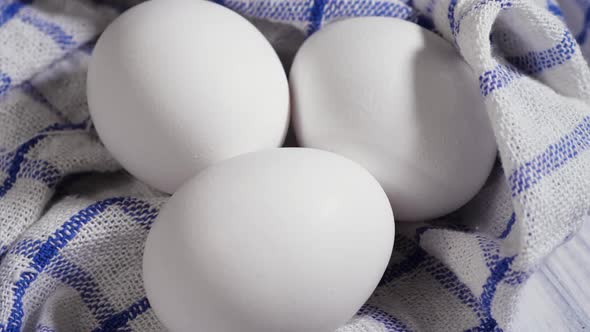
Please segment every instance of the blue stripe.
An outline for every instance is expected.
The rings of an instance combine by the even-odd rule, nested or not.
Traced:
[[[326,0],[314,0],[313,7],[312,5],[309,22],[310,22],[307,33],[310,35],[317,31],[321,27],[324,13],[324,8],[326,4]]]
[[[55,124],[45,129],[23,144],[18,147],[14,154],[14,156],[7,171],[7,176],[0,186],[0,198],[6,195],[8,191],[12,188],[18,177],[18,175],[25,161],[25,155],[41,141],[51,132],[70,129],[81,129],[86,127],[86,122],[81,124]]]
[[[119,331],[120,328],[125,326],[131,321],[135,319],[140,315],[146,312],[150,307],[148,300],[144,297],[133,303],[130,307],[119,313],[114,315],[104,322],[100,327],[93,330],[93,332],[102,332]]]
[[[9,90],[12,80],[7,74],[0,72],[0,96]]]
[[[10,254],[15,255],[20,255],[26,258],[31,259],[36,252],[40,248],[41,242],[42,244],[41,240],[25,239],[16,243],[10,251]]]
[[[47,272],[53,277],[77,291],[85,305],[98,321],[102,321],[115,314],[115,310],[101,293],[99,286],[93,278],[86,272],[76,265],[68,261],[63,257],[58,255],[53,261]]]
[[[486,282],[483,286],[483,291],[481,297],[481,304],[486,314],[486,318],[480,324],[479,328],[485,331],[501,331],[496,321],[492,315],[492,305],[498,285],[504,278],[509,269],[511,264],[516,256],[511,257],[507,257],[498,262],[498,263],[492,271]]]
[[[283,1],[278,2],[265,0],[253,1],[229,0],[214,0],[215,2],[220,3],[229,8],[246,16],[286,22],[294,21],[305,22],[310,22],[307,31],[310,34],[321,28],[322,22],[331,19],[344,17],[377,16],[393,17],[405,19],[412,21],[417,21],[417,16],[413,8],[402,2],[390,1],[375,1],[361,0],[355,1],[333,0],[335,1],[321,0]]]
[[[39,250],[33,258],[28,270],[21,273],[19,278],[15,283],[12,289],[14,294],[13,305],[5,328],[5,332],[17,332],[21,330],[22,326],[22,320],[24,316],[23,299],[26,291],[53,258],[57,256],[60,249],[66,246],[69,241],[74,238],[82,227],[84,225],[102,213],[107,207],[121,202],[124,198],[113,198],[97,202],[82,210],[73,216],[42,244]]]
[[[521,76],[517,69],[511,66],[501,65],[497,65],[494,69],[484,72],[479,78],[479,84],[480,92],[484,97],[496,90],[506,87],[510,83],[517,78]]]
[[[19,173],[17,178],[25,179],[23,178],[32,179],[41,182],[49,188],[54,188],[59,182],[63,177],[63,175],[59,169],[52,164],[44,160],[25,160],[22,165]]]
[[[414,242],[402,236],[396,236],[394,243],[395,243],[395,250],[401,252],[400,247],[406,247],[411,248],[411,253],[403,260],[399,263],[388,266],[378,286],[383,286],[408,273],[415,271],[425,263],[429,257],[427,253],[422,249],[419,246],[421,236],[427,231],[433,229],[443,229],[436,226],[426,226],[416,229],[416,238]],[[456,224],[448,225],[448,226],[457,231],[469,232],[465,226]]]
[[[15,182],[16,182],[17,176],[25,159],[25,155],[37,144],[40,142],[43,136],[36,136],[19,147],[16,152],[8,170],[8,175],[0,186],[0,198],[6,195],[8,191],[12,188]]]
[[[516,79],[520,78],[522,74],[519,69],[525,73],[530,75],[539,73],[543,71],[564,63],[572,58],[576,51],[576,46],[575,42],[568,31],[565,31],[563,37],[557,45],[548,49],[540,51],[532,51],[524,55],[518,56],[512,56],[505,58],[512,64],[506,65],[497,65],[494,69],[486,71],[479,77],[480,87],[480,92],[484,97],[494,91],[507,86]]]
[[[586,9],[584,19],[582,30],[580,32],[576,37],[577,42],[581,45],[585,43],[587,39],[588,30],[590,29],[590,7]]]
[[[52,104],[49,101],[30,81],[25,81],[18,86],[25,92],[30,98],[46,107],[50,112],[60,117],[61,119],[66,120],[66,117]]]
[[[460,300],[463,304],[467,306],[475,313],[477,317],[481,317],[486,313],[482,308],[481,304],[468,286],[463,283],[456,274],[445,265],[430,255],[428,261],[429,266],[425,270],[431,274],[446,290],[456,298]]]
[[[18,171],[17,178],[25,179],[24,178],[39,181],[48,187],[53,188],[61,180],[63,175],[59,169],[45,160],[31,160],[25,158],[21,164],[20,170]],[[10,152],[0,157],[0,171],[7,173],[13,163],[16,153]]]
[[[512,7],[512,3],[507,0],[480,0],[480,2],[470,8],[462,14],[458,21],[455,17],[455,8],[458,0],[451,0],[450,4],[449,2],[448,14],[447,14],[449,22],[452,35],[456,38],[460,31],[460,26],[462,21],[471,13],[482,8],[491,3],[499,4],[502,10],[508,9]]]
[[[74,40],[74,37],[66,33],[61,27],[56,24],[52,22],[46,21],[38,17],[34,16],[30,14],[20,15],[19,17],[21,21],[30,25],[36,28],[43,33],[49,37],[63,50],[67,50],[71,48],[77,44]]]
[[[512,56],[506,57],[506,60],[523,72],[530,75],[538,73],[564,63],[572,58],[572,57],[576,52],[576,42],[569,31],[565,31],[561,40],[556,46],[542,51],[532,51],[524,55],[518,56]]]
[[[457,3],[458,0],[450,0],[447,10],[447,18],[449,22],[449,24],[450,30],[453,36],[456,36],[458,32],[456,31],[457,27],[456,26],[457,24],[455,20],[455,10]]]
[[[565,18],[564,17],[563,13],[559,5],[551,0],[547,0],[546,3],[548,11],[552,13],[555,16],[561,19]]]
[[[8,251],[8,247],[9,246],[4,245],[0,246],[0,263],[6,255]]]
[[[334,1],[331,1],[323,7],[323,20],[326,21],[338,18],[359,17],[373,16],[380,17],[391,17],[398,18],[414,22],[418,20],[416,11],[408,4],[401,1],[371,1],[365,0],[351,1],[338,0]]]
[[[411,332],[407,325],[402,322],[387,312],[379,308],[369,304],[365,304],[357,313],[357,315],[362,316],[368,316],[384,325],[388,332]]]
[[[542,153],[531,160],[523,163],[515,169],[508,179],[511,189],[513,198],[518,195],[527,190],[545,177],[564,166],[567,162],[575,158],[581,153],[590,148],[590,116],[587,116],[575,127],[573,131],[567,134],[556,143],[551,145]]]
[[[520,285],[526,281],[531,275],[531,273],[529,272],[516,271],[512,271],[508,273],[507,273],[505,278],[503,281],[508,284],[516,286],[516,285]]]
[[[506,225],[506,229],[503,231],[499,237],[499,239],[505,239],[510,233],[514,224],[515,224],[516,220],[516,214],[513,212],[511,216]]]
[[[1,332],[17,332],[21,330],[24,316],[23,300],[27,290],[54,258],[58,257],[59,251],[67,245],[78,233],[83,226],[101,214],[109,207],[114,205],[131,206],[127,211],[136,212],[136,215],[142,215],[135,210],[145,207],[139,199],[122,197],[117,197],[99,201],[81,210],[74,215],[50,236],[46,241],[41,244],[37,252],[32,256],[32,260],[27,270],[21,273],[19,279],[14,283],[13,292],[13,305],[5,329]],[[153,214],[151,210],[147,210],[145,214],[149,215]],[[134,218],[135,221],[141,222],[141,219]]]
[[[494,239],[481,235],[476,235],[476,238],[478,241],[479,246],[481,250],[487,267],[492,270],[499,260],[500,258],[500,252],[499,243]]]
[[[231,0],[223,0],[223,5],[243,15],[258,18],[279,21],[296,21],[305,22],[309,20],[311,9],[313,5],[312,0],[275,1],[263,0],[253,1]]]
[[[155,220],[159,213],[159,209],[151,206],[152,205],[148,203],[137,199],[132,198],[128,198],[125,202],[122,207],[123,212],[127,215],[131,216],[133,220],[143,226],[146,230],[150,229],[152,224]]]
[[[417,274],[423,271],[428,273],[436,280],[451,294],[472,310],[478,317],[484,317],[484,313],[479,301],[468,287],[459,279],[455,273],[437,259],[430,255],[424,250],[415,244],[414,252],[408,256],[405,260],[400,263],[389,266],[384,274],[379,286],[384,286],[403,275],[409,273]],[[406,242],[411,241],[402,236],[396,236],[396,247],[400,241]]]
[[[27,5],[32,3],[32,0],[19,0],[6,4],[5,4],[0,7],[0,27],[2,26],[12,19],[21,9]]]

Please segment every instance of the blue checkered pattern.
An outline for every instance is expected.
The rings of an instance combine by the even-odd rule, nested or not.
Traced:
[[[358,311],[358,319],[341,328],[339,332],[366,331],[375,324],[388,331],[502,331],[508,326],[512,307],[504,304],[516,302],[519,289],[549,251],[570,238],[578,225],[575,217],[590,212],[589,182],[590,146],[590,74],[581,52],[586,49],[590,17],[589,3],[574,3],[586,15],[573,22],[555,1],[453,0],[218,0],[217,2],[248,17],[287,25],[307,36],[335,21],[358,16],[382,16],[408,20],[422,25],[454,43],[474,72],[474,79],[486,103],[498,139],[501,161],[480,194],[455,214],[429,222],[397,226],[394,255],[373,297]],[[0,49],[12,52],[0,51],[0,332],[35,331],[158,331],[162,329],[145,296],[140,275],[143,243],[165,198],[126,175],[99,175],[119,168],[98,141],[83,103],[72,109],[72,101],[84,95],[84,70],[97,36],[107,23],[126,7],[124,2],[73,0],[66,5],[61,1],[0,0]],[[535,109],[526,105],[531,95],[539,99],[550,94],[562,109]],[[489,39],[493,22],[504,37]],[[536,228],[558,220],[549,233]],[[481,51],[472,45],[491,47],[489,52]]]

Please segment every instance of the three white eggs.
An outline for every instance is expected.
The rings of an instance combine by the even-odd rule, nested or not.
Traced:
[[[448,42],[412,23],[390,18],[357,18],[329,24],[304,42],[294,61],[289,82],[273,47],[250,22],[228,9],[206,1],[178,0],[151,0],[126,11],[107,28],[96,45],[88,72],[88,101],[95,128],[106,147],[129,173],[162,191],[174,194],[162,210],[148,237],[143,260],[145,290],[157,316],[170,331],[193,331],[195,326],[207,332],[330,332],[350,319],[375,289],[388,263],[394,240],[394,218],[405,221],[430,219],[452,212],[470,200],[485,182],[496,157],[494,137],[483,105],[467,66]],[[280,148],[289,125],[290,109],[298,141],[307,148]]]

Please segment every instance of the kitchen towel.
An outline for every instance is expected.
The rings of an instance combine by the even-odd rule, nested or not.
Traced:
[[[522,285],[550,252],[573,236],[590,210],[590,72],[584,55],[589,56],[590,1],[584,0],[421,0],[221,0],[217,2],[247,17],[269,38],[288,69],[294,53],[305,38],[331,22],[357,16],[383,16],[411,21],[435,32],[454,46],[473,71],[473,84],[478,86],[494,129],[499,149],[498,163],[482,191],[463,208],[449,216],[424,223],[398,224],[393,256],[377,291],[350,322],[337,332],[418,331],[509,331]],[[167,196],[152,189],[123,172],[98,140],[88,113],[85,94],[86,67],[96,38],[109,22],[137,1],[63,0],[0,0],[0,332],[33,331],[160,331],[164,329],[149,306],[142,284],[141,260],[145,238]]]

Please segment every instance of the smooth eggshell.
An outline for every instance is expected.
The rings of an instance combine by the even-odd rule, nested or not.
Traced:
[[[367,299],[378,284],[391,255],[394,239],[394,219],[387,197],[375,179],[359,165],[338,155],[313,149],[283,148],[245,154],[216,164],[202,172],[179,189],[162,209],[147,239],[143,262],[143,276],[148,298],[158,318],[172,331],[243,332],[331,332],[351,318]]]
[[[87,92],[92,119],[100,137],[109,151],[130,173],[156,188],[171,193],[187,179],[213,163],[244,153],[281,145],[288,126],[289,112],[289,93],[287,79],[278,57],[264,36],[248,21],[230,10],[208,1],[176,0],[151,0],[132,8],[116,19],[101,36],[94,50],[89,68]]]
[[[477,89],[478,83],[470,69],[449,42],[415,24],[397,19],[372,17],[346,20],[328,25],[307,40],[297,53],[290,75],[293,109],[293,119],[298,141],[304,146],[333,151],[356,161],[367,168],[379,181],[389,196],[397,220],[414,221],[435,218],[456,210],[472,198],[484,184],[495,161],[496,151],[495,140],[482,98]]]

